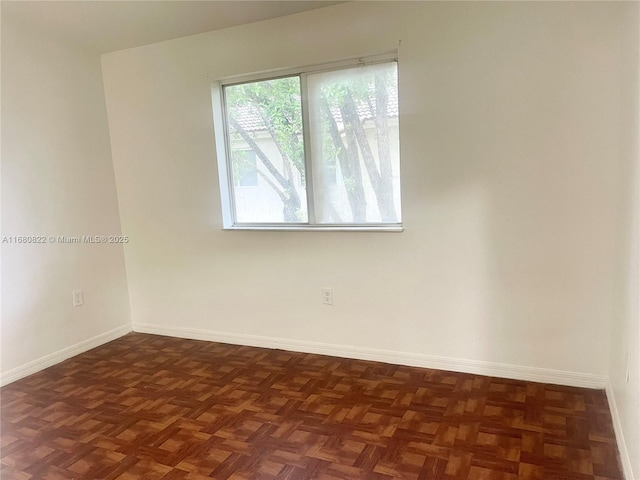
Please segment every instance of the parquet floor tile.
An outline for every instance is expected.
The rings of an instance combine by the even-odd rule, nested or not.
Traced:
[[[4,480],[58,479],[99,480],[309,479],[324,480],[352,479],[473,480],[623,480],[605,392],[306,354],[133,333],[0,389],[0,477]]]

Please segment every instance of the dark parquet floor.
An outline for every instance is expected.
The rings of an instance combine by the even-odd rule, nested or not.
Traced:
[[[502,480],[521,479],[568,480],[618,480],[622,479],[605,392],[322,356],[133,333],[2,388],[1,393],[1,475],[2,480],[50,479],[158,479],[169,480],[240,479],[434,479]]]

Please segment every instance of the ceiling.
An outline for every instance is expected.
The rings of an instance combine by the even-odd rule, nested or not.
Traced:
[[[343,2],[337,1],[294,0],[280,1],[271,0],[253,1],[238,0],[226,1],[211,0],[191,1],[150,1],[140,0],[120,1],[116,0],[96,1],[9,1],[1,0],[2,25],[11,23],[18,27],[36,29],[47,35],[59,38],[100,54],[229,27],[297,13]]]

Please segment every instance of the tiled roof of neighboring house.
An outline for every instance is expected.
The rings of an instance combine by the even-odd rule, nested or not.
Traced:
[[[237,108],[234,118],[245,131],[250,132],[264,130],[266,129],[264,124],[258,113],[253,106],[242,106]]]
[[[244,106],[237,109],[238,114],[234,116],[236,120],[243,129],[248,132],[254,132],[267,130],[259,114],[254,107],[248,106]],[[361,104],[357,106],[358,115],[362,121],[372,119],[374,114],[367,104]],[[390,95],[388,105],[388,117],[398,117],[398,106],[397,95]],[[344,128],[339,108],[333,108],[332,113],[340,129]],[[375,109],[375,101],[373,98],[372,103]]]

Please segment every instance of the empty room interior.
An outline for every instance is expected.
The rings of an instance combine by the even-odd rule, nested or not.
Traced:
[[[640,480],[640,2],[180,1],[1,1],[1,388],[0,478],[5,479],[501,479]]]

